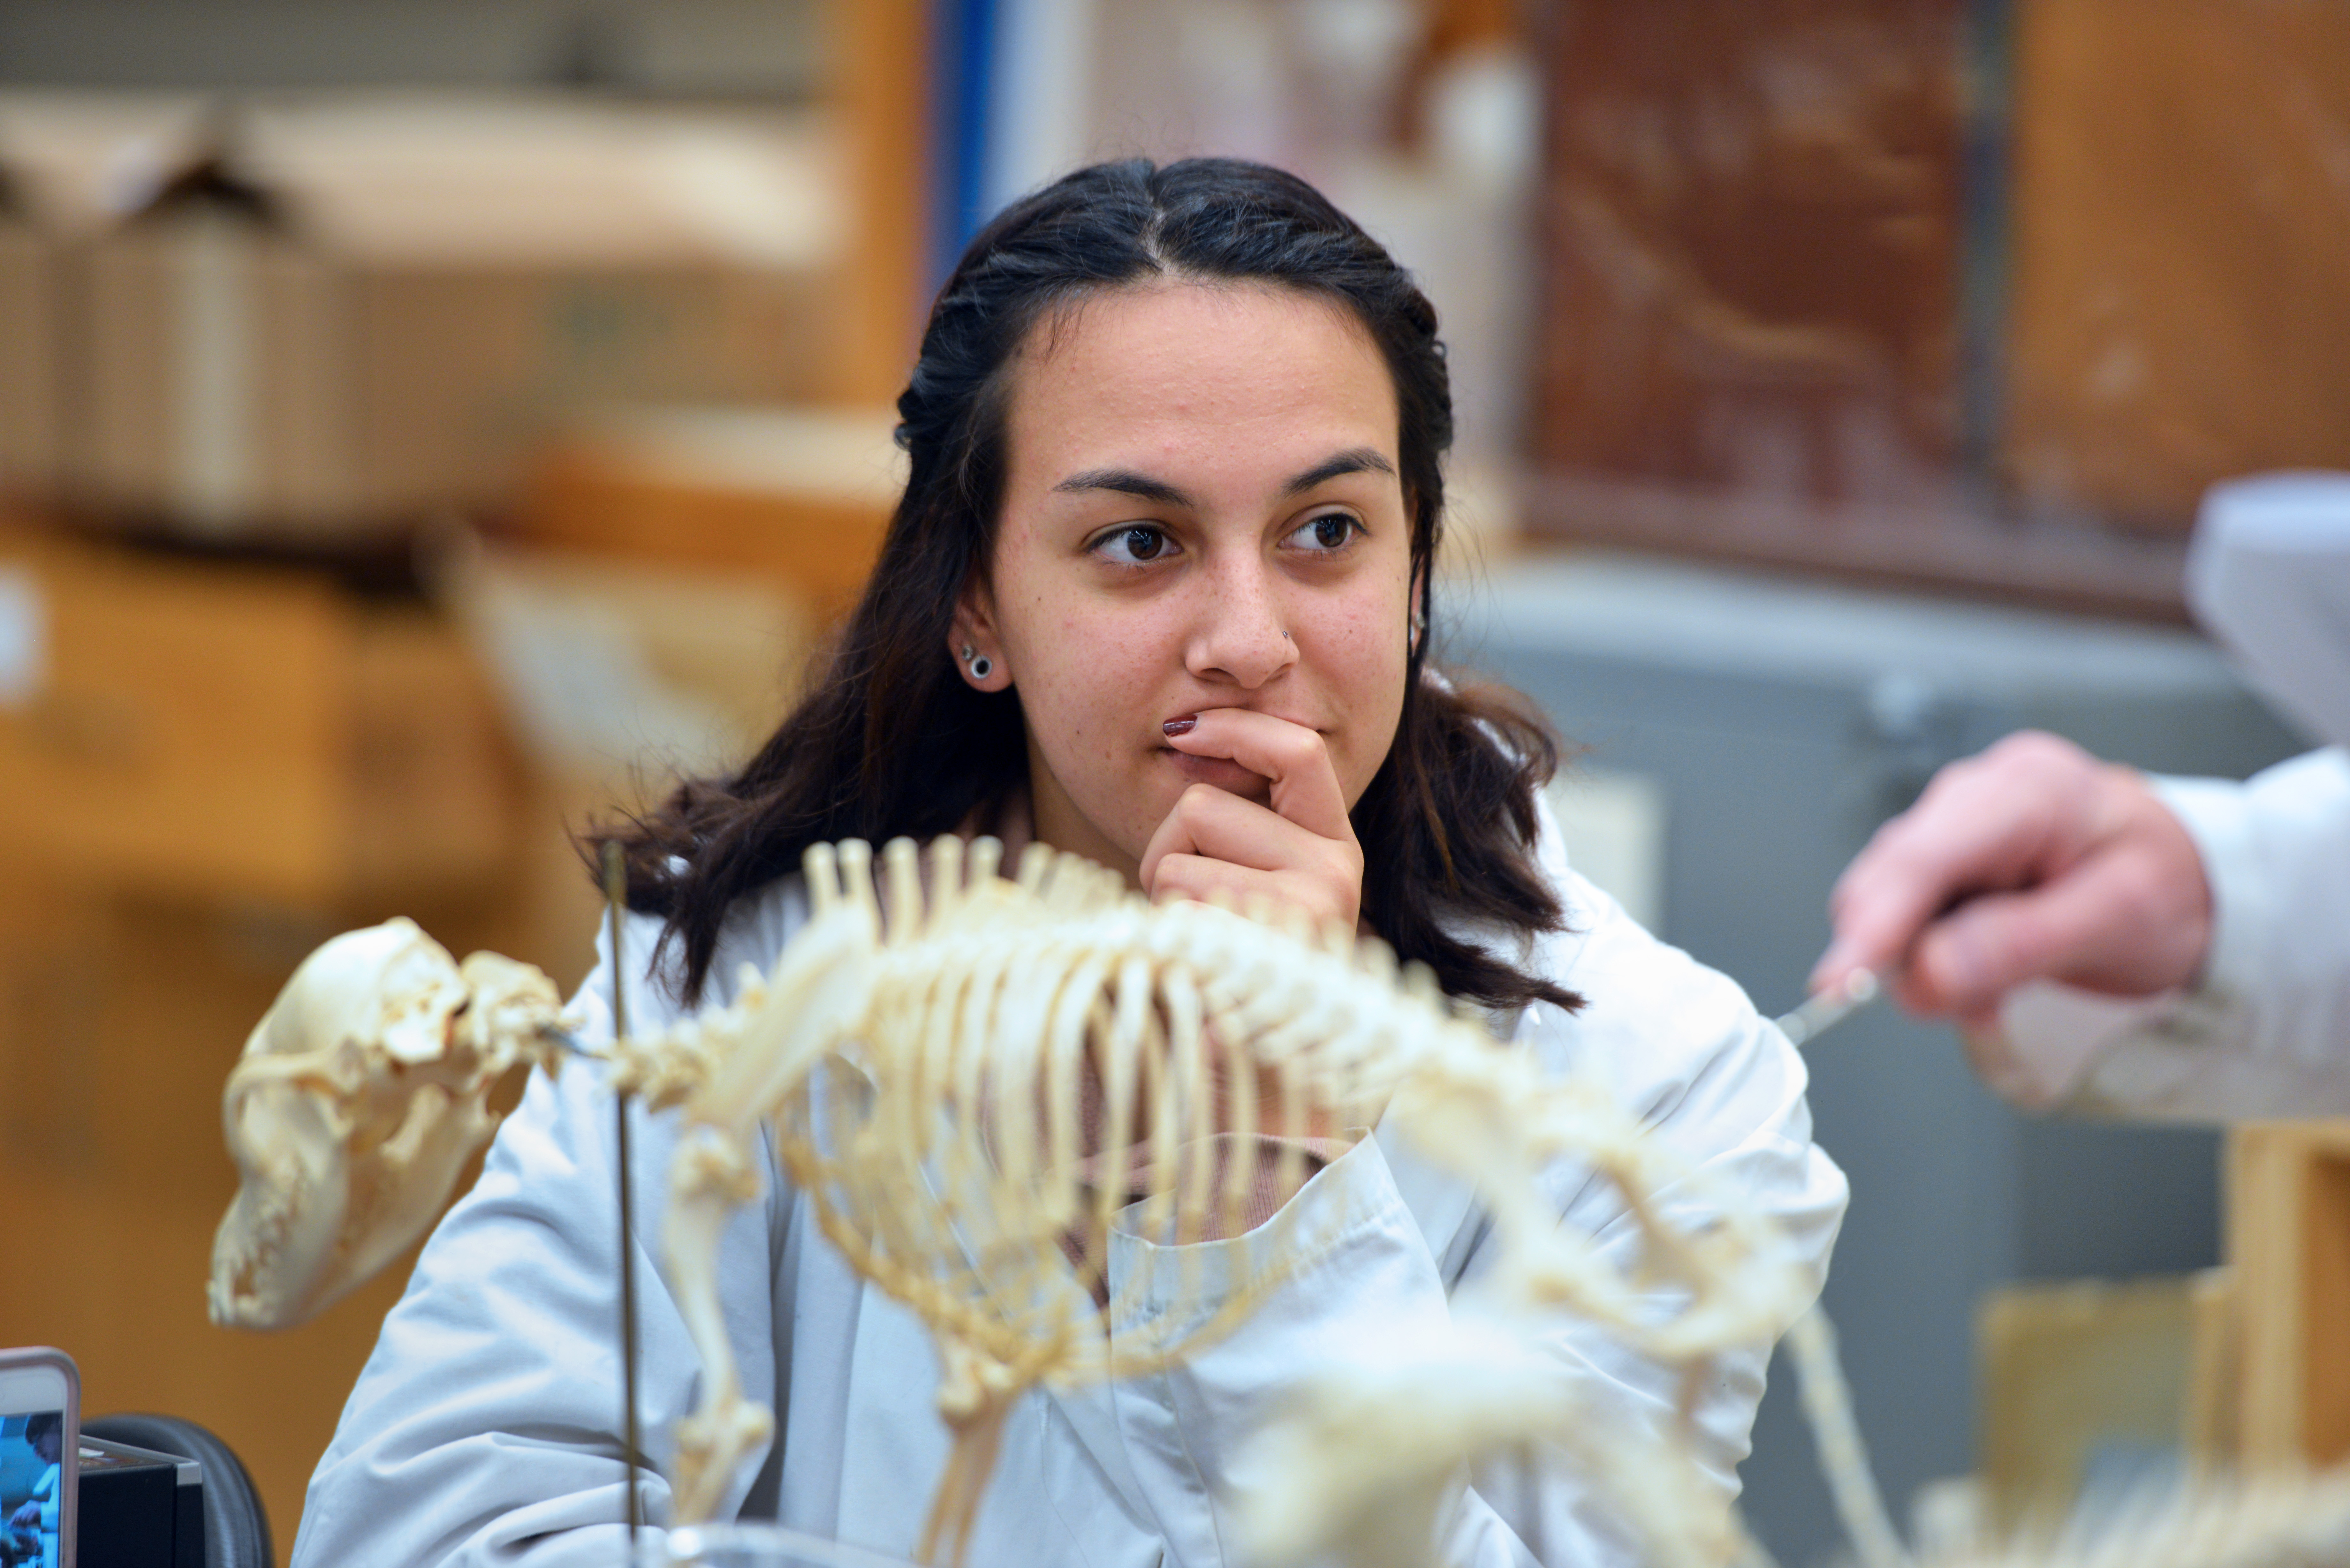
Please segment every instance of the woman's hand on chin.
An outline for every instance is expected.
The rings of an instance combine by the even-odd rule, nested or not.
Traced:
[[[1261,804],[1210,784],[1195,783],[1186,789],[1154,834],[1139,865],[1140,886],[1153,900],[1181,898],[1206,901],[1220,890],[1243,906],[1260,898],[1295,906],[1319,923],[1337,919],[1351,930],[1358,922],[1364,860],[1327,749],[1316,731],[1272,715],[1241,709],[1211,709],[1198,714],[1188,730],[1170,729],[1167,745],[1186,756],[1226,759],[1270,783],[1269,804]]]

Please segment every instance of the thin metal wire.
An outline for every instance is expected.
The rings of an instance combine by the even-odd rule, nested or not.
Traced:
[[[621,1351],[623,1391],[622,1431],[627,1471],[627,1520],[632,1553],[642,1521],[638,1472],[641,1452],[638,1419],[637,1379],[638,1366],[631,1205],[629,1095],[620,1092],[615,1094]],[[624,855],[618,841],[606,840],[601,853],[611,961],[611,1008],[615,1045],[628,1034],[623,986],[622,920],[626,885]]]

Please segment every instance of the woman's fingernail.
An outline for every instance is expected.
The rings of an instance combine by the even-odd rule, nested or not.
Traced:
[[[1198,721],[1196,715],[1169,720],[1162,724],[1163,732],[1170,737],[1178,736],[1187,733],[1194,729]]]

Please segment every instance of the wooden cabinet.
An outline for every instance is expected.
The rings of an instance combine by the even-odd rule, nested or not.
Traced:
[[[1549,534],[2178,618],[2185,538],[2208,484],[2262,469],[2350,466],[2350,13],[2336,5],[2242,0],[1756,0],[1551,6],[1542,45],[1549,89],[1530,522]]]
[[[2350,463],[2350,9],[2258,0],[2033,0],[2015,8],[2013,187],[2008,394],[2000,462],[2028,504],[2097,514],[2115,525],[2160,535],[2182,533],[2206,485],[2250,471]]]
[[[192,1417],[221,1434],[252,1469],[272,1521],[281,1562],[290,1550],[308,1479],[413,1260],[409,1255],[311,1323],[282,1334],[218,1330],[206,1318],[205,1288],[213,1233],[238,1183],[221,1135],[220,1089],[249,1032],[308,946],[334,926],[327,919],[108,896],[12,874],[0,909],[0,1190],[5,1190],[9,1267],[0,1271],[0,1344],[55,1343],[77,1357],[88,1413],[150,1409]],[[442,914],[433,925],[463,949],[467,934]]]

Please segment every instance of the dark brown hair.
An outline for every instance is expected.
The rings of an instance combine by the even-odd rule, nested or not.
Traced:
[[[1423,615],[1442,517],[1442,458],[1453,433],[1448,376],[1432,305],[1380,246],[1305,182],[1265,165],[1201,158],[1162,166],[1140,159],[1087,167],[1009,206],[974,238],[934,303],[909,386],[897,403],[910,473],[860,602],[826,653],[809,693],[753,759],[731,777],[691,781],[623,832],[631,909],[665,917],[680,997],[696,1001],[734,903],[795,870],[812,842],[946,834],[1027,780],[1024,713],[1015,692],[981,693],[959,678],[946,651],[959,597],[990,568],[1005,468],[1005,387],[1015,351],[1046,314],[1095,293],[1156,277],[1255,282],[1303,290],[1343,305],[1371,336],[1393,376],[1399,414],[1399,476],[1411,515],[1410,560]],[[1425,670],[1427,636],[1416,639],[1394,745],[1350,816],[1366,853],[1363,917],[1403,958],[1429,964],[1448,993],[1490,1005],[1581,1004],[1576,995],[1463,936],[1465,927],[1502,942],[1563,927],[1563,909],[1534,860],[1536,792],[1557,764],[1556,742],[1522,699],[1498,689],[1451,685]]]

